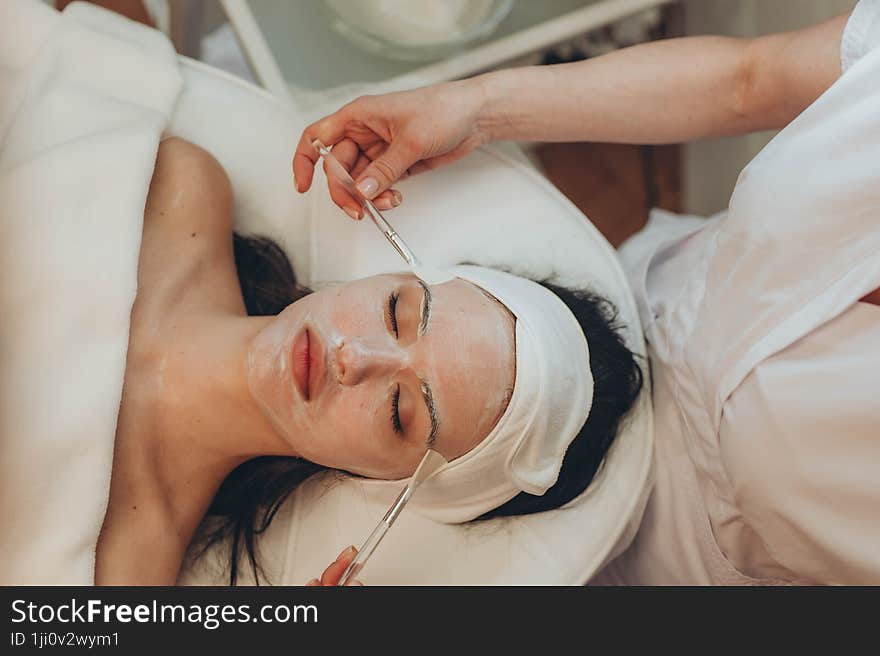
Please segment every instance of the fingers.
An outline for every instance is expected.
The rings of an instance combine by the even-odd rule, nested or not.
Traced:
[[[366,198],[371,199],[375,198],[388,189],[395,182],[402,177],[405,173],[419,158],[414,148],[403,137],[398,137],[379,155],[371,160],[372,161],[356,179],[357,188]]]
[[[324,570],[319,583],[324,586],[333,586],[337,585],[345,570],[358,552],[354,546],[350,546],[338,555],[336,560]]]
[[[353,178],[356,179],[360,176],[367,167],[371,160],[361,151],[354,166],[350,172]]]
[[[385,191],[380,194],[373,199],[374,205],[380,210],[389,210],[400,205],[403,200],[403,196],[400,191],[392,188]],[[364,172],[369,165],[371,161],[368,156],[365,156],[362,152],[351,172],[352,177],[356,179]]]
[[[311,142],[317,138],[329,148],[341,140],[344,134],[346,124],[349,119],[350,106],[346,105],[336,112],[306,127],[301,134],[292,162],[292,166],[295,185],[298,192],[303,193],[309,189],[313,179],[314,167],[318,160],[318,155]]]
[[[305,586],[312,587],[336,587],[334,586],[323,586],[320,580],[315,578],[310,580]],[[365,586],[362,582],[356,579],[353,579],[346,584],[346,587],[355,586]]]
[[[327,180],[329,192],[332,200],[350,216],[355,219],[361,218],[362,210],[360,201],[351,195],[324,161],[323,167]],[[346,171],[351,172],[360,154],[359,146],[350,139],[343,139],[332,148],[333,155]]]
[[[306,192],[312,185],[314,174],[314,167],[320,158],[312,144],[313,139],[320,139],[326,146],[333,146],[334,156],[360,185],[359,189],[364,197],[371,199],[379,210],[389,210],[401,204],[403,198],[400,191],[388,188],[393,182],[405,176],[409,165],[417,159],[414,148],[405,140],[389,144],[371,130],[367,129],[368,134],[361,134],[355,127],[354,138],[345,138],[351,112],[363,112],[365,108],[357,109],[363,102],[359,99],[307,127],[301,135],[292,163],[295,185],[299,192]],[[363,218],[363,209],[359,200],[351,195],[332,173],[328,173],[326,163],[324,167],[331,197],[335,203],[354,219]]]
[[[363,219],[363,208],[360,200],[352,196],[334,173],[325,160],[323,166],[327,181],[331,199],[353,219]],[[359,147],[352,139],[344,138],[333,147],[333,155],[343,168],[353,176],[363,171],[368,167],[370,160],[364,156]],[[374,203],[379,210],[387,210],[397,206],[402,202],[402,194],[396,190],[387,190],[374,199]]]

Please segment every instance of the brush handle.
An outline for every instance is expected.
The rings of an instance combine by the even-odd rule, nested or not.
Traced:
[[[341,586],[345,586],[359,574],[368,559],[391,526],[383,521],[376,527],[361,547],[356,556],[345,570],[337,585]]]
[[[409,266],[416,266],[418,262],[413,252],[394,229],[375,207],[371,201],[365,199],[364,207],[373,222]]]
[[[333,156],[331,151],[321,142],[316,139],[311,143],[321,157],[325,160],[331,173],[355,199],[359,200],[375,225],[409,266],[416,266],[418,262],[413,252],[370,200],[366,199],[356,187],[353,178],[341,163]]]
[[[401,511],[412,494],[412,489],[409,485],[404,488],[391,507],[361,547],[356,556],[343,573],[337,585],[344,586],[351,580],[355,578],[399,515]]]

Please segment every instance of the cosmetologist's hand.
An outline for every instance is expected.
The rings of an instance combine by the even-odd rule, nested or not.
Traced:
[[[339,554],[336,560],[325,569],[320,579],[312,579],[305,585],[310,586],[336,586],[349,564],[357,554],[357,550],[354,546],[350,546]],[[364,585],[359,580],[353,579],[346,585]]]
[[[472,79],[438,84],[418,89],[375,96],[362,96],[309,126],[302,133],[293,160],[293,172],[297,190],[302,193],[310,188],[318,156],[311,143],[316,138],[333,149],[334,155],[351,174],[362,194],[373,201],[379,209],[389,209],[400,204],[402,195],[390,185],[408,174],[415,174],[457,160],[490,139],[480,117],[485,95],[480,81]],[[334,202],[353,218],[363,218],[362,205],[328,174],[329,191]]]

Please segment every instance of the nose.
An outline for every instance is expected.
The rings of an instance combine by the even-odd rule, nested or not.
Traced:
[[[334,357],[337,379],[341,384],[348,386],[357,385],[367,379],[386,374],[393,374],[399,371],[406,365],[407,357],[406,352],[391,341],[373,340],[361,338],[347,338],[340,341],[334,352]]]

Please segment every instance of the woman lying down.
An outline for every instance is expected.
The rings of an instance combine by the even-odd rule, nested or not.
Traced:
[[[264,239],[232,235],[232,191],[224,170],[209,153],[179,138],[161,142],[147,200],[122,399],[118,418],[109,502],[96,552],[96,584],[174,584],[190,541],[229,548],[229,581],[234,584],[242,567],[259,576],[254,537],[266,528],[280,504],[306,479],[328,468],[369,478],[400,479],[410,476],[429,445],[451,462],[423,487],[408,506],[440,522],[459,522],[538,512],[562,506],[587,488],[642,386],[642,372],[617,331],[613,306],[588,292],[560,288],[477,267],[459,267],[451,282],[429,287],[410,274],[373,276],[313,293],[297,285],[290,263],[279,247]],[[217,515],[211,532],[197,531],[205,515]]]

